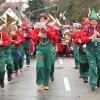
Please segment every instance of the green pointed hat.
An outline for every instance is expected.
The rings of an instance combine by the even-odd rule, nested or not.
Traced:
[[[89,18],[90,20],[94,20],[98,21],[99,20],[99,16],[98,18],[97,14],[94,9],[93,9],[91,13]]]

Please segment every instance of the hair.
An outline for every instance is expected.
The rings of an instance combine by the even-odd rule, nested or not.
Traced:
[[[46,13],[41,13],[39,17],[39,21],[41,17],[42,17],[47,20],[48,14]]]

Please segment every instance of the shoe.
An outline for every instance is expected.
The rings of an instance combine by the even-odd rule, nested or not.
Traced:
[[[84,80],[84,83],[88,83],[88,80]]]
[[[21,67],[20,72],[22,72],[22,68]]]
[[[79,78],[82,78],[82,76],[79,76]]]
[[[88,83],[88,79],[87,78],[83,78],[84,82],[84,83]]]
[[[8,81],[11,81],[12,80],[12,76],[10,75],[8,75]]]
[[[91,86],[91,91],[96,91],[96,90],[95,86]]]
[[[77,65],[76,67],[75,65],[75,69],[78,69]]]
[[[1,77],[2,75],[2,79],[0,79],[0,87],[3,88],[4,88],[4,84],[5,86],[4,81],[5,72],[3,73],[2,73]]]
[[[42,85],[38,85],[37,88],[38,91],[44,91],[44,86]]]
[[[19,70],[16,70],[15,72],[15,76],[18,76],[19,74]]]
[[[11,81],[12,79],[12,73],[11,72],[7,72],[8,78],[7,76],[8,81]]]
[[[0,87],[3,88],[4,88],[4,82],[0,82]]]
[[[53,76],[49,78],[52,80],[50,81],[54,81],[54,76]]]
[[[49,87],[48,86],[44,86],[44,90],[49,90]]]
[[[100,87],[100,79],[97,83],[97,87]]]
[[[30,67],[30,65],[27,65],[27,67]]]

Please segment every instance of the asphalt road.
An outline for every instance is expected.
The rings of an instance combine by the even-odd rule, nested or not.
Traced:
[[[79,70],[74,68],[74,59],[72,58],[58,58],[55,65],[55,79],[52,83],[51,80],[49,86],[50,90],[46,91],[42,91],[42,92],[37,91],[36,86],[36,81],[35,83],[36,75],[35,70],[36,62],[33,58],[31,61],[31,66],[28,68],[24,67],[22,71],[18,77],[14,77],[14,79],[10,82],[7,81],[5,77],[5,87],[4,89],[0,89],[0,100],[100,100],[100,89],[97,89],[95,92],[91,91],[90,92],[89,83],[83,83],[83,80],[79,78]]]

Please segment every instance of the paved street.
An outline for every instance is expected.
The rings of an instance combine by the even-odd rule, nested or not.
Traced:
[[[36,77],[35,72],[36,61],[33,59],[31,61],[31,67],[29,68],[24,67],[23,71],[21,72],[19,76],[14,78],[13,81],[9,82],[5,79],[5,87],[4,89],[0,89],[0,100],[100,100],[100,89],[96,89],[98,90],[94,92],[92,91],[90,91],[89,84],[87,83],[83,83],[83,80],[79,78],[78,70],[76,69],[74,69],[74,59],[72,58],[62,58],[58,59],[57,59],[55,67],[55,81],[53,82],[50,81],[49,87],[51,88],[49,89],[51,90],[47,91],[40,92],[36,90],[36,85],[35,81]]]

